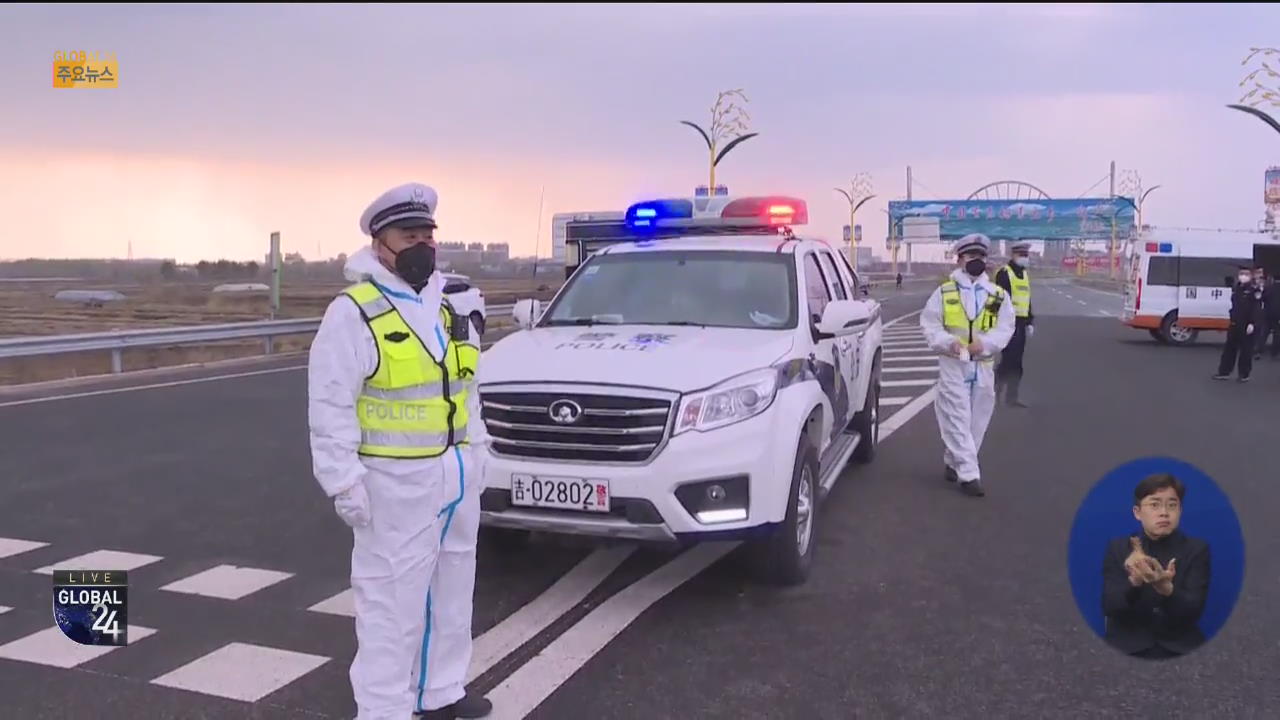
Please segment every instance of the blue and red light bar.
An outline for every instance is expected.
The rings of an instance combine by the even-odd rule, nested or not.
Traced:
[[[1149,253],[1169,253],[1173,252],[1173,243],[1159,243],[1149,242],[1145,244],[1145,251]]]
[[[802,199],[785,196],[764,196],[733,199],[721,196],[712,198],[699,198],[697,202],[687,199],[666,199],[647,201],[632,205],[626,212],[625,221],[628,227],[638,231],[681,228],[730,228],[734,227],[764,229],[807,224],[807,204]]]

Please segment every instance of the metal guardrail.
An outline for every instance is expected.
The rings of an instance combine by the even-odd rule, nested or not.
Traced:
[[[163,347],[260,338],[264,340],[265,355],[272,354],[274,337],[312,333],[318,330],[322,318],[304,318],[205,325],[98,332],[66,335],[0,338],[0,358],[28,357],[80,352],[110,351],[112,355],[112,373],[122,373],[122,352],[129,349]],[[513,305],[494,305],[485,310],[488,317],[510,315]]]

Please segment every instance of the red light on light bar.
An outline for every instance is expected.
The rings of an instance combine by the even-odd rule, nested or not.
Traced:
[[[1146,248],[1146,252],[1158,252],[1158,243],[1146,243],[1145,250]]]
[[[758,218],[762,224],[775,225],[807,225],[807,206],[802,199],[786,196],[764,196],[735,199],[726,204],[721,212],[721,217],[726,219],[735,218]]]

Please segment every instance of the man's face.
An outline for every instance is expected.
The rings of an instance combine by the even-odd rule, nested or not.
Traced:
[[[985,261],[985,255],[979,251],[970,250],[960,254],[957,262],[963,267],[969,260],[976,259],[981,259]]]
[[[373,242],[373,247],[380,260],[387,268],[395,269],[395,255],[404,250],[416,244],[424,242],[434,247],[436,243],[434,236],[434,228],[424,226],[407,228],[393,227],[383,230]]]
[[[1181,512],[1181,503],[1174,488],[1164,488],[1143,498],[1138,506],[1133,508],[1134,517],[1142,524],[1144,531],[1150,539],[1158,539],[1169,535],[1178,528]]]

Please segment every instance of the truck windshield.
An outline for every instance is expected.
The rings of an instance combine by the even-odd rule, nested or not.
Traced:
[[[577,272],[544,316],[541,326],[617,324],[694,325],[712,327],[763,329],[795,328],[797,323],[796,280],[792,256],[758,252],[657,250],[659,251],[598,255]]]

